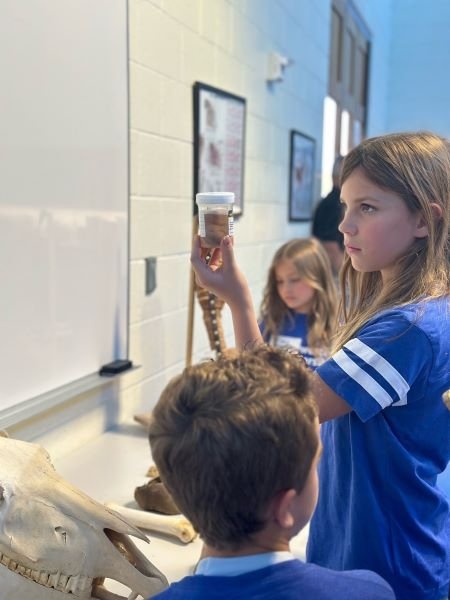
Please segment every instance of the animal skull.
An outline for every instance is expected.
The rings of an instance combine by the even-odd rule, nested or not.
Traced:
[[[125,598],[110,591],[103,585],[106,578],[117,581],[129,589],[128,600],[155,595],[168,585],[165,577],[138,549],[128,536],[133,536],[148,541],[144,535],[120,516],[92,499],[70,484],[57,474],[46,451],[38,445],[0,437],[0,600],[58,600],[81,599],[119,600]]]

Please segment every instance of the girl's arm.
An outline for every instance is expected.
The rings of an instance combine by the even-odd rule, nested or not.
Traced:
[[[313,380],[313,392],[315,400],[319,410],[319,419],[320,423],[342,416],[350,412],[352,409],[349,404],[332,390],[321,378],[318,373],[314,373]]]
[[[236,345],[239,349],[243,349],[249,344],[260,344],[264,343],[258,324],[248,284],[243,274],[238,267],[235,260],[231,238],[227,236],[222,240],[220,248],[213,251],[212,257],[208,264],[203,257],[204,250],[200,247],[200,238],[195,239],[191,257],[191,262],[199,284],[208,289],[225,301],[231,309]],[[316,372],[313,379],[313,391],[319,410],[319,421],[323,422],[350,412],[351,407],[326,384]]]
[[[191,257],[191,262],[199,284],[211,291],[226,302],[231,309],[236,345],[239,349],[243,349],[249,344],[262,344],[263,340],[258,324],[248,283],[236,263],[234,256],[231,237],[227,236],[222,240],[220,248],[214,250],[211,260],[207,264],[203,257],[205,250],[200,247],[200,238],[195,239]]]

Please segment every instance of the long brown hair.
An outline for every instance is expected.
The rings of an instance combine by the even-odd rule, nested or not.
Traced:
[[[271,264],[261,306],[261,318],[264,322],[264,336],[267,340],[272,337],[276,340],[283,321],[291,313],[280,297],[277,286],[276,275],[276,268],[282,261],[291,260],[300,278],[315,290],[311,308],[307,318],[308,328],[308,344],[314,354],[322,356],[324,352],[329,353],[331,341],[336,329],[337,293],[328,256],[321,243],[314,238],[289,240],[276,251]]]
[[[417,238],[405,254],[398,260],[396,277],[383,286],[380,272],[357,272],[352,266],[349,256],[345,257],[340,277],[342,295],[340,317],[342,325],[336,338],[334,350],[338,350],[370,319],[382,310],[424,299],[429,299],[448,295],[450,290],[449,259],[450,169],[450,146],[447,140],[429,132],[393,134],[367,139],[352,150],[345,158],[341,174],[341,186],[357,168],[362,169],[366,177],[377,186],[395,193],[402,198],[411,214],[422,213],[428,229],[428,237]],[[437,217],[431,207],[431,202],[441,207],[442,217]]]

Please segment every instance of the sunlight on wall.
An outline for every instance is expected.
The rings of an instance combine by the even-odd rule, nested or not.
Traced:
[[[321,197],[325,196],[332,188],[332,170],[335,157],[336,123],[337,104],[331,97],[327,96],[324,100],[324,108],[322,150],[322,165],[321,188]]]

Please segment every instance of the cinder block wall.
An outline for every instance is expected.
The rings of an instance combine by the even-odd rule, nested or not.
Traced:
[[[90,392],[9,429],[11,436],[42,443],[54,457],[62,456],[136,413],[151,410],[167,380],[183,368],[185,360],[188,309],[189,263],[193,200],[192,85],[197,80],[247,98],[244,214],[235,227],[238,259],[249,279],[255,302],[259,304],[269,262],[276,248],[289,237],[309,235],[310,224],[287,223],[289,140],[289,129],[296,129],[316,139],[316,198],[319,194],[323,99],[327,92],[331,0],[129,0],[131,189],[130,240],[130,358],[141,367],[101,390]],[[448,88],[438,88],[443,39],[440,35],[432,48],[430,23],[449,18],[445,0],[436,0],[437,13],[424,0],[380,1],[354,0],[372,34],[369,98],[368,135],[380,134],[387,130],[419,126],[436,127],[447,113],[442,108]],[[286,69],[284,82],[268,85],[266,81],[267,58],[274,50],[295,61]],[[194,333],[194,360],[211,355],[201,317],[197,308]],[[157,288],[150,296],[145,296],[145,257],[157,258]],[[411,73],[406,69],[405,56],[409,59],[412,40],[417,40],[412,16],[424,24],[420,33],[420,61],[411,61]],[[437,52],[433,77],[425,87],[420,83],[431,68],[430,57]],[[229,313],[225,310],[223,315],[228,344],[233,342]],[[435,90],[425,98],[420,89]]]
[[[238,258],[250,281],[255,303],[259,304],[268,266],[275,249],[288,238],[309,235],[310,223],[288,223],[288,173],[290,129],[296,129],[316,139],[316,198],[319,194],[323,99],[327,92],[331,7],[330,0],[129,0],[131,192],[130,237],[130,357],[140,367],[101,391],[87,393],[29,421],[10,428],[10,435],[43,444],[55,458],[66,454],[137,412],[150,412],[168,378],[180,371],[185,364],[190,264],[189,259],[192,227],[193,151],[192,84],[199,81],[247,98],[244,214],[235,227]],[[375,11],[374,4],[359,0],[362,9],[373,23],[383,42],[374,49],[376,80],[372,90],[383,90],[381,69],[387,43],[381,32],[386,30],[388,0]],[[266,81],[268,54],[274,51],[290,58],[294,63],[286,69],[284,81],[269,85]],[[194,360],[211,355],[202,319],[197,308],[194,332]],[[145,257],[157,257],[157,288],[151,295],[145,296]],[[224,309],[223,318],[228,344],[234,344],[229,313]],[[377,102],[375,115],[384,110],[383,102]]]
[[[250,281],[255,301],[259,304],[269,262],[276,248],[289,237],[309,235],[310,223],[288,223],[288,173],[290,129],[296,129],[316,139],[316,197],[319,193],[323,98],[327,90],[330,22],[330,0],[129,0],[130,156],[131,193],[130,206],[130,357],[139,368],[102,390],[86,393],[28,421],[9,428],[10,435],[43,444],[55,458],[65,455],[117,423],[131,418],[137,412],[150,412],[167,381],[185,366],[190,265],[189,261],[193,212],[193,120],[192,87],[196,80],[247,98],[244,213],[235,228],[238,258]],[[266,81],[268,56],[273,50],[294,61],[286,70],[284,82],[269,85]],[[194,361],[211,355],[200,311],[196,308],[194,333]],[[150,296],[145,294],[145,257],[157,257],[157,288]],[[223,318],[228,345],[233,344],[230,316],[225,308]]]
[[[327,89],[330,18],[330,0],[275,1],[271,0],[130,0],[131,182],[131,308],[130,339],[131,358],[143,367],[123,380],[121,403],[123,414],[138,410],[150,410],[167,379],[182,369],[185,362],[189,279],[189,255],[192,226],[193,151],[192,84],[199,81],[245,97],[247,101],[244,214],[236,225],[236,240],[239,258],[252,286],[255,301],[259,303],[269,261],[276,247],[290,237],[309,235],[309,224],[289,224],[287,219],[289,140],[289,129],[296,129],[317,139],[317,176],[320,167],[323,99]],[[267,59],[272,50],[293,59],[293,65],[286,68],[284,82],[268,85],[266,81]],[[197,309],[194,332],[194,358],[199,359],[210,354],[201,316]],[[145,297],[145,257],[157,256],[157,290]],[[223,315],[228,343],[233,344],[229,314],[225,310]]]

